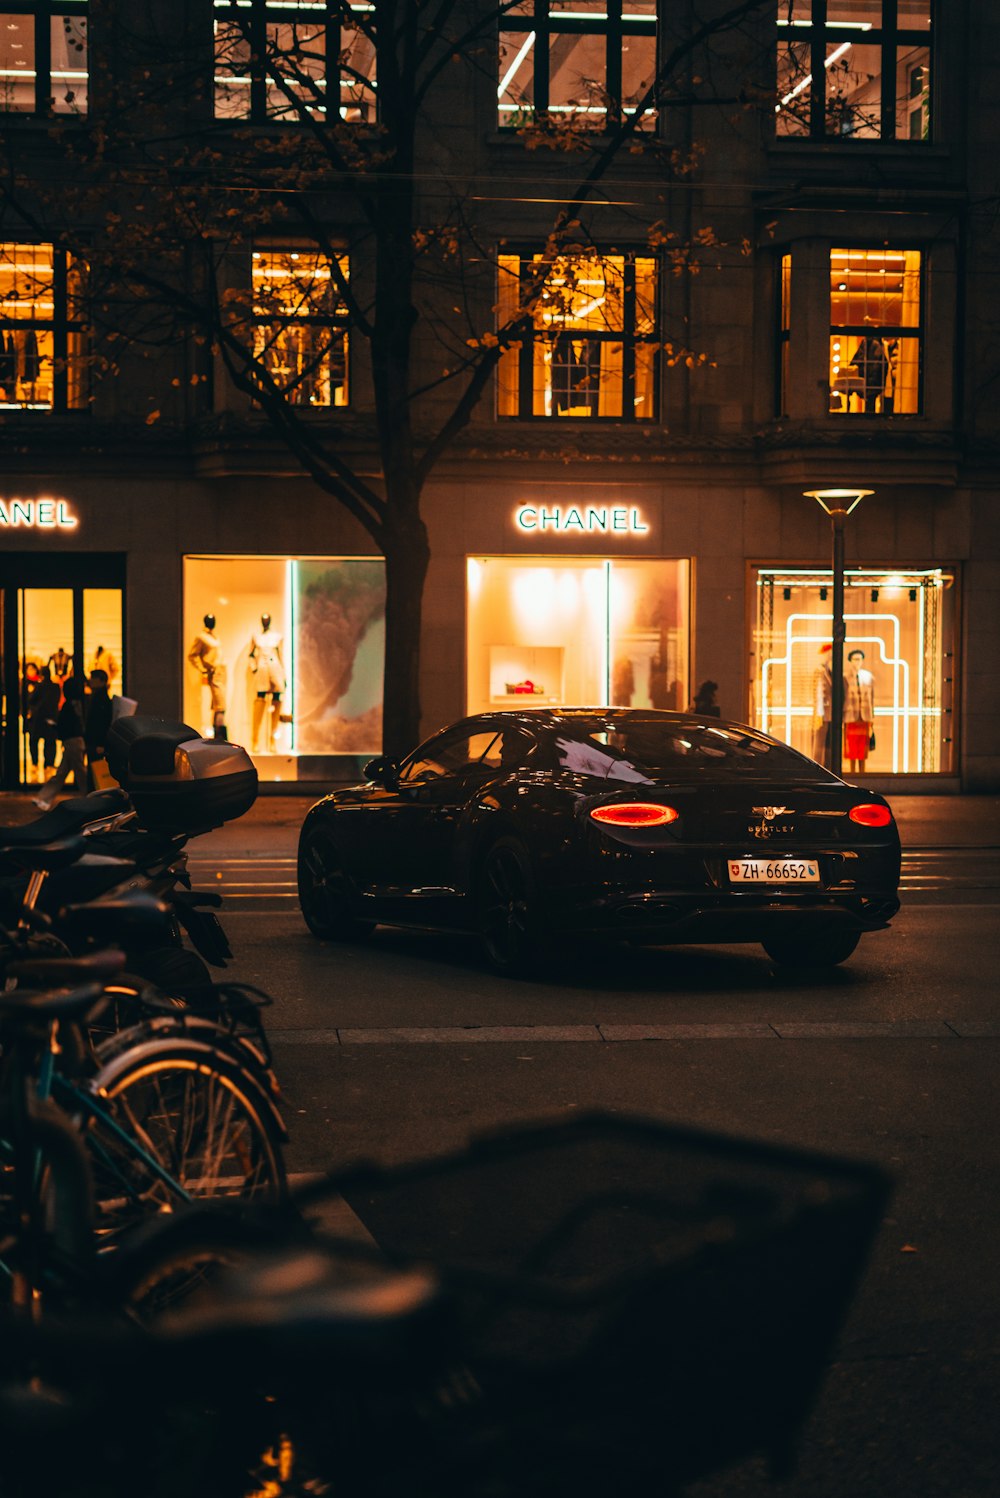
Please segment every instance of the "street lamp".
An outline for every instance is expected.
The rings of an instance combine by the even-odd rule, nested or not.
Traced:
[[[872,490],[852,488],[832,488],[805,492],[805,497],[814,498],[831,519],[832,539],[833,604],[832,609],[831,699],[829,767],[833,774],[840,776],[842,765],[844,685],[843,680],[843,665],[845,636],[844,607],[844,521],[857,507],[862,499],[872,494]]]

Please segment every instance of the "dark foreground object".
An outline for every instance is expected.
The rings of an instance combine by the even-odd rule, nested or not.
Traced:
[[[30,1391],[9,1379],[0,1394],[0,1426],[11,1493],[76,1495],[197,1492],[200,1498],[243,1498],[266,1471],[274,1495],[333,1490],[345,1498],[529,1498],[648,1491],[667,1496],[738,1458],[763,1452],[777,1473],[786,1470],[884,1210],[888,1182],[874,1169],[813,1154],[760,1146],[627,1118],[596,1115],[483,1139],[461,1155],[389,1170],[359,1167],[299,1192],[302,1210],[332,1192],[348,1198],[374,1235],[379,1249],[317,1237],[277,1215],[201,1210],[153,1228],[162,1312],[143,1330],[94,1321],[85,1333],[28,1329],[35,1379]],[[201,1261],[222,1270],[171,1308],[165,1264],[184,1277]],[[7,1364],[26,1346],[24,1334],[5,1338]],[[132,1284],[151,1284],[148,1264]]]

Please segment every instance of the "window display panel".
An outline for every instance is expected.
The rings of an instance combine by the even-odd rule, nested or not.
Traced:
[[[299,756],[376,754],[381,751],[385,600],[384,564],[381,559],[253,557],[189,557],[185,559],[184,632],[187,663],[183,716],[205,736],[226,737],[251,751],[262,779],[296,778]]]
[[[108,676],[108,690],[111,695],[122,693],[122,665],[123,659],[121,590],[117,589],[88,589],[83,591],[83,646],[84,668],[88,676],[93,670],[104,670]]]
[[[956,575],[950,569],[928,569],[849,569],[845,575],[844,720],[843,764],[845,773],[905,774],[952,773],[954,761],[953,728]],[[824,569],[759,568],[756,577],[756,620],[754,629],[751,722],[811,757],[826,761],[829,735],[832,574]]]
[[[684,560],[661,561],[538,557],[481,557],[468,560],[468,712],[507,707],[579,704],[683,708],[688,700],[689,564]]]

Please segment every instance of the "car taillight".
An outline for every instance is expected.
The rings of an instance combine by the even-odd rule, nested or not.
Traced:
[[[627,827],[648,827],[666,824],[678,820],[679,812],[672,807],[653,803],[615,803],[596,807],[590,813],[593,820],[603,823]]]
[[[867,803],[854,806],[848,811],[849,819],[858,824],[869,827],[886,827],[892,820],[892,815],[888,807],[876,804]]]

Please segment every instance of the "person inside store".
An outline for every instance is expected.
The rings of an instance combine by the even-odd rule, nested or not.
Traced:
[[[33,799],[36,806],[43,810],[49,809],[68,778],[72,773],[75,786],[81,795],[87,791],[86,757],[83,710],[84,686],[80,679],[70,676],[64,681],[62,705],[59,709],[55,727],[56,736],[62,744],[62,753],[54,775]]]
[[[102,788],[98,783],[102,773],[94,768],[105,760],[105,746],[112,719],[113,706],[110,694],[108,673],[100,668],[95,668],[89,674],[89,690],[84,701],[84,736],[91,786],[94,790]]]
[[[693,713],[705,716],[721,717],[721,709],[715,700],[719,684],[710,680],[705,680],[700,684],[694,697],[689,710]]]
[[[60,700],[60,688],[53,680],[48,665],[36,666],[36,679],[26,693],[25,716],[28,738],[29,762],[29,777],[44,781],[55,767],[57,746],[56,725]]]
[[[281,713],[281,697],[285,687],[285,674],[282,655],[282,635],[273,629],[270,613],[262,613],[261,626],[251,637],[248,661],[255,698],[253,704],[252,733],[252,752],[259,752],[262,725],[266,716],[265,752],[274,753],[276,731]]]
[[[844,722],[845,754],[851,773],[865,771],[868,754],[875,746],[874,724],[875,714],[875,679],[873,673],[864,666],[865,652],[858,647],[849,651],[847,668],[844,677]]]

